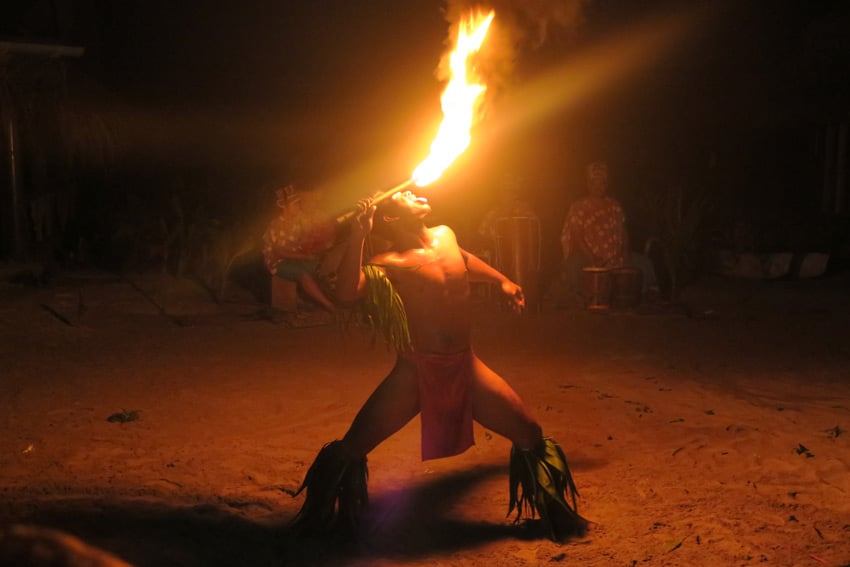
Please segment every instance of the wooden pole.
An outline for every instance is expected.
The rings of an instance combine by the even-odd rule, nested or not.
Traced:
[[[415,182],[411,179],[410,179],[377,195],[372,198],[372,204],[376,205],[382,201],[398,192],[404,190]],[[340,223],[350,219],[356,212],[356,208],[337,217],[337,222]]]

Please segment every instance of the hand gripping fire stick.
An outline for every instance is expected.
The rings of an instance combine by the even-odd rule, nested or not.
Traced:
[[[378,194],[372,198],[372,205],[376,205],[386,199],[398,192],[403,190],[413,184],[415,180],[411,179]],[[357,211],[357,209],[353,209],[337,217],[336,222],[341,223],[351,218]]]

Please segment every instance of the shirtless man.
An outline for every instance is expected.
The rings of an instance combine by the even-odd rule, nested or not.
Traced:
[[[588,523],[575,512],[575,489],[562,450],[551,438],[543,437],[542,430],[514,390],[471,351],[471,325],[470,281],[495,282],[517,312],[525,308],[522,288],[460,246],[452,229],[446,226],[426,227],[424,220],[431,210],[427,200],[408,192],[398,192],[377,211],[368,199],[361,202],[352,224],[350,240],[338,272],[337,293],[339,301],[349,303],[363,299],[370,284],[362,267],[364,242],[373,228],[391,241],[391,249],[370,259],[369,264],[382,269],[404,303],[411,339],[410,349],[399,352],[394,367],[364,404],[343,439],[325,445],[308,472],[300,490],[308,490],[305,502],[295,521],[296,527],[318,532],[329,528],[355,529],[368,499],[366,488],[366,454],[420,413],[422,424],[422,460],[458,455],[474,444],[472,420],[512,441],[509,515],[516,507],[518,521],[523,511],[540,515],[549,537],[557,541],[585,531]]]

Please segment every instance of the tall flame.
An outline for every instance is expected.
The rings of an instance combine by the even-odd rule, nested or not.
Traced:
[[[412,178],[414,183],[421,187],[436,181],[455,159],[464,152],[471,142],[470,132],[483,94],[486,89],[486,85],[468,82],[468,61],[471,56],[479,51],[495,14],[491,10],[488,14],[480,13],[471,14],[462,18],[459,24],[456,46],[449,59],[450,79],[441,97],[441,104],[444,117],[436,136],[431,145],[431,153],[415,169]]]

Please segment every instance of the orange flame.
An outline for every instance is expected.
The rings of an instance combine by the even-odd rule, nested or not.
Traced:
[[[471,55],[479,51],[495,14],[492,10],[486,14],[480,13],[472,14],[461,19],[455,49],[450,55],[449,63],[451,72],[450,79],[441,97],[441,104],[444,117],[436,136],[431,145],[429,156],[418,165],[414,171],[412,179],[415,184],[421,187],[436,181],[458,156],[464,152],[471,142],[470,130],[474,122],[481,98],[486,89],[486,85],[468,82],[468,61]]]

